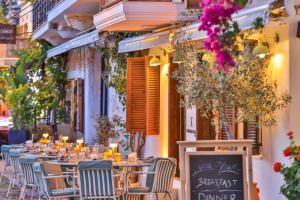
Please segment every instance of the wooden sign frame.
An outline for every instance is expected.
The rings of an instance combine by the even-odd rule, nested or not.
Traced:
[[[186,187],[187,185],[186,192],[186,200],[193,200],[191,199],[190,198],[191,194],[190,187],[190,168],[189,166],[190,162],[190,157],[196,155],[241,155],[242,157],[243,178],[243,185],[244,195],[244,199],[247,199],[247,183],[246,178],[247,180],[246,169],[246,159],[245,152],[241,151],[229,152],[224,152],[206,151],[199,151],[197,152],[186,152],[185,155],[186,176]]]
[[[229,153],[244,151],[245,155],[245,159],[246,163],[245,169],[246,177],[245,182],[246,180],[246,188],[245,192],[247,196],[246,200],[253,200],[253,180],[252,157],[252,144],[255,142],[252,140],[202,140],[200,141],[178,141],[177,144],[179,144],[179,161],[180,175],[181,189],[182,191],[180,195],[182,200],[187,200],[187,181],[186,172],[187,168],[186,163],[186,149],[191,147],[198,148],[213,148],[217,149],[221,147],[226,148],[230,148],[237,149],[234,151],[229,151]],[[220,152],[224,153],[227,151],[222,151]]]

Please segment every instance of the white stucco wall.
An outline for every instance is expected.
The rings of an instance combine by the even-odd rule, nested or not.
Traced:
[[[289,145],[289,141],[286,134],[289,130],[293,130],[295,134],[296,143],[300,143],[300,134],[299,136],[300,126],[299,120],[300,118],[300,114],[299,110],[300,106],[300,96],[299,89],[300,81],[299,77],[300,71],[300,59],[299,55],[300,43],[300,39],[296,37],[297,26],[297,22],[300,21],[300,16],[290,16],[287,25],[273,28],[273,33],[278,32],[280,36],[280,43],[271,45],[271,53],[279,54],[281,58],[273,63],[273,77],[279,82],[279,91],[287,90],[293,99],[292,102],[287,108],[277,113],[277,125],[269,129],[265,128],[263,131],[263,159],[254,159],[253,165],[254,167],[254,179],[258,184],[260,191],[260,196],[262,200],[267,200],[271,199],[278,200],[285,200],[286,198],[280,194],[280,187],[283,182],[283,176],[273,171],[272,167],[275,162],[279,161],[285,164],[289,164],[289,160],[284,157],[282,153],[283,149]],[[279,60],[281,64],[277,63]]]
[[[84,131],[85,143],[90,144],[93,142],[96,137],[96,130],[95,126],[97,117],[100,115],[100,102],[101,96],[100,92],[101,82],[101,52],[98,50],[86,47],[85,46],[86,50],[86,54],[84,72]]]

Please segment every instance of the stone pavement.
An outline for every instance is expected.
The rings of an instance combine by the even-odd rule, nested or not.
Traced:
[[[9,197],[7,198],[6,196],[9,184],[9,179],[12,173],[12,171],[11,167],[8,167],[6,171],[4,172],[2,180],[0,184],[0,200],[18,200],[19,198],[20,192],[20,188],[17,186],[14,187],[11,192]],[[2,171],[4,165],[2,160],[0,160],[0,171]],[[26,197],[26,199],[30,199],[30,197]]]

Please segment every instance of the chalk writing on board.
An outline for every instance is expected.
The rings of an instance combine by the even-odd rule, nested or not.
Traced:
[[[190,182],[191,200],[244,200],[243,175],[243,160],[242,155],[192,155],[189,160],[190,164]]]

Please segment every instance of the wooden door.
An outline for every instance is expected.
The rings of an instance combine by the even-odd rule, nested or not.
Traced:
[[[168,115],[169,121],[168,128],[169,132],[168,143],[169,148],[168,149],[168,153],[169,157],[171,157],[176,158],[178,162],[179,160],[179,147],[176,141],[180,141],[184,140],[185,124],[185,109],[181,107],[180,106],[180,102],[181,96],[177,91],[177,81],[174,79],[170,77],[169,80],[169,92]],[[169,74],[173,73],[177,66],[176,64],[171,64]],[[176,175],[179,176],[179,171],[177,166],[177,171]]]

